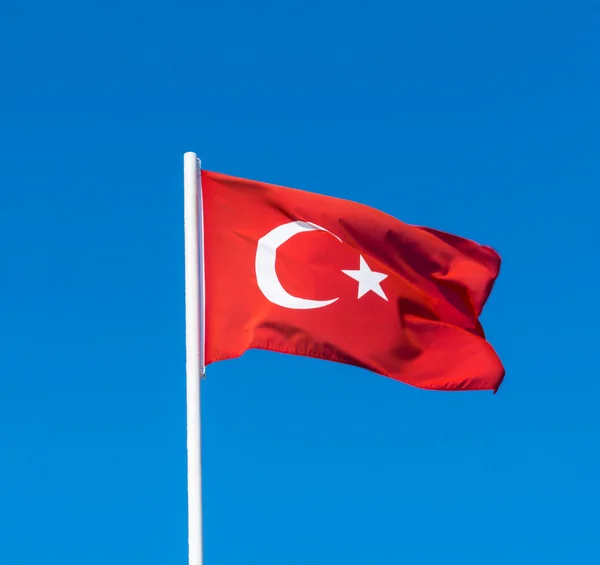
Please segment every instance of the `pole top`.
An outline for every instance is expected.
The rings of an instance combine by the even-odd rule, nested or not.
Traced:
[[[184,155],[184,168],[191,167],[189,168],[196,166],[197,170],[201,170],[201,162],[196,153],[194,152],[185,152]]]

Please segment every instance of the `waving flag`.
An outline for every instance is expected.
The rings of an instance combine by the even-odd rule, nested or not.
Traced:
[[[504,375],[503,366],[484,334],[478,319],[500,269],[500,257],[492,249],[447,233],[406,224],[382,212],[354,202],[258,182],[201,171],[205,291],[205,364],[236,357],[253,348],[313,357],[358,366],[420,388],[446,390],[498,389]]]

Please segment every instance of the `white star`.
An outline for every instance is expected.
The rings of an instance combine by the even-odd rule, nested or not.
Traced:
[[[360,266],[359,270],[342,270],[343,273],[359,282],[358,291],[358,297],[359,299],[367,293],[367,292],[372,291],[387,301],[388,299],[380,285],[381,281],[387,278],[388,275],[381,273],[372,271],[364,259],[361,254],[360,259]]]

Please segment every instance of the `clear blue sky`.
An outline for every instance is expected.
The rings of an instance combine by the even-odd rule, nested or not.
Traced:
[[[410,222],[445,230],[494,246],[503,256],[503,270],[481,320],[508,373],[499,393],[438,393],[418,390],[356,368],[262,352],[211,366],[203,391],[205,554],[206,565],[405,564],[595,564],[600,562],[598,307],[598,203],[600,134],[598,4],[592,1],[418,2],[239,2],[8,2],[0,7],[0,277],[0,562],[4,565],[183,564],[187,560],[182,152],[197,151],[207,169],[362,201]]]

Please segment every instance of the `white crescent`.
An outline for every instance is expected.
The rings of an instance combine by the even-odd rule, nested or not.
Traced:
[[[266,298],[271,302],[282,307],[292,309],[312,309],[325,307],[337,301],[339,297],[328,300],[314,300],[293,296],[284,289],[276,273],[276,256],[278,247],[297,234],[313,231],[323,231],[329,233],[341,242],[341,239],[327,230],[315,224],[301,221],[294,221],[277,227],[259,239],[255,259],[255,270],[258,287]]]

